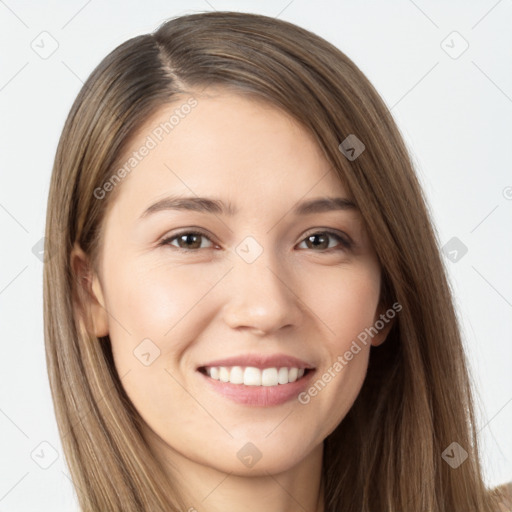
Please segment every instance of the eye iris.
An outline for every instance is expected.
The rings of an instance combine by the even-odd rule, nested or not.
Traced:
[[[180,235],[178,238],[178,243],[180,247],[184,248],[188,249],[193,248],[199,248],[201,244],[200,239],[202,235],[198,234],[191,233],[187,233],[187,234]],[[189,243],[192,238],[195,241],[191,244]],[[185,241],[185,243],[184,247],[182,245],[181,241]]]
[[[313,247],[319,247],[323,249],[328,248],[329,242],[329,236],[325,234],[314,234],[307,237],[307,244],[308,242],[312,242],[314,241],[313,240],[318,238],[323,240],[319,244],[315,244],[313,243]]]

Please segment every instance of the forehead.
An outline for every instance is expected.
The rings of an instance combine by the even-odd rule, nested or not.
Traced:
[[[180,95],[176,101],[162,106],[147,120],[133,137],[118,166],[127,170],[121,184],[122,190],[120,196],[132,206],[142,208],[141,202],[156,199],[170,192],[225,197],[241,207],[256,203],[267,205],[279,201],[285,206],[308,194],[323,195],[337,193],[348,197],[347,193],[312,135],[299,123],[289,115],[276,107],[254,97],[217,89],[210,89],[205,92]]]

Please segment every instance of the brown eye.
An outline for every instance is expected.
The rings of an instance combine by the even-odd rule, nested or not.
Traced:
[[[196,234],[182,234],[177,237],[178,244],[180,248],[191,249],[196,249],[201,247],[201,239],[202,235]]]
[[[202,246],[202,241],[203,239],[211,241],[207,236],[202,233],[198,232],[183,232],[162,240],[161,245],[169,245],[179,250],[187,251],[191,251],[207,247]],[[177,244],[176,246],[173,242],[176,240]]]
[[[324,234],[315,234],[307,237],[305,241],[306,241],[306,245],[310,248],[316,248],[325,249],[329,248],[329,236]]]
[[[336,247],[336,244],[332,245],[330,244],[330,240],[333,239],[337,240],[340,245],[345,249],[349,249],[351,246],[350,242],[339,235],[335,233],[326,231],[327,232],[317,232],[309,235],[304,239],[302,243],[306,243],[307,248],[314,249],[318,249],[319,251],[332,249]]]

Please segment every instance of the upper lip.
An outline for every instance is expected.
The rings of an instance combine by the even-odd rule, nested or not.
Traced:
[[[236,366],[249,367],[253,367],[261,369],[275,367],[279,368],[284,367],[295,367],[299,369],[314,369],[314,366],[307,362],[296,357],[284,354],[275,354],[271,355],[267,354],[248,354],[246,355],[232,356],[232,357],[215,360],[201,365],[197,368],[212,367],[231,367]]]

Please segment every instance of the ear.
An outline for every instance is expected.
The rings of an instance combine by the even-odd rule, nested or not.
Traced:
[[[374,326],[378,331],[376,335],[372,337],[371,346],[378,346],[382,344],[386,339],[394,323],[395,319],[395,314],[392,318],[385,313],[391,308],[387,308],[386,305],[379,301],[379,306],[376,313],[374,321]]]
[[[78,288],[79,306],[86,319],[89,318],[92,320],[94,335],[99,338],[108,335],[109,331],[108,326],[108,314],[105,305],[103,290],[98,276],[91,266],[88,257],[77,243],[75,243],[70,255],[70,260],[71,268],[76,279]]]

